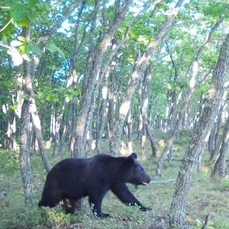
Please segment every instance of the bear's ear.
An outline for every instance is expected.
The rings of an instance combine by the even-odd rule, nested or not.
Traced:
[[[137,154],[136,153],[132,153],[131,155],[125,158],[124,163],[125,166],[129,166],[133,164],[134,162],[135,164],[135,159],[137,159]]]
[[[137,159],[137,154],[134,152],[129,156],[135,159]]]

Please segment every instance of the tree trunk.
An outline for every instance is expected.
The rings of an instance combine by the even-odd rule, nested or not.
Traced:
[[[226,163],[227,155],[229,144],[229,117],[228,117],[224,127],[224,129],[222,137],[222,145],[220,150],[219,155],[216,161],[214,166],[213,175],[225,176],[226,172]]]
[[[40,119],[38,115],[34,93],[32,83],[31,75],[30,62],[26,60],[23,61],[24,73],[24,77],[26,92],[27,93],[29,97],[30,113],[32,117],[32,121],[35,128],[36,136],[40,150],[40,154],[41,154],[46,171],[49,172],[51,168],[48,160],[44,144],[43,140],[43,136],[41,130],[41,126]],[[28,28],[23,27],[23,32],[27,42],[31,41],[30,40],[30,26],[28,26]]]
[[[215,143],[214,145],[215,136],[216,124],[214,124],[209,137],[208,146],[208,151],[211,153],[210,160],[212,160],[212,155],[214,157],[213,153],[214,149],[214,147]]]
[[[97,77],[99,74],[103,61],[104,55],[114,35],[122,21],[132,0],[127,0],[119,12],[115,17],[114,19],[103,38],[99,46],[94,52],[95,53],[94,58],[92,70],[91,69],[91,74],[86,85],[83,96],[81,98],[80,109],[78,118],[77,122],[76,135],[76,142],[75,144],[77,145],[76,152],[74,152],[74,157],[81,155],[84,149],[83,147],[84,135],[85,127],[88,113],[90,108],[91,102],[93,96],[92,93],[93,93]]]
[[[223,96],[224,88],[224,83],[228,74],[229,62],[229,33],[221,47],[219,58],[215,69],[214,70],[209,91],[206,99],[204,108],[196,128],[194,131],[192,139],[190,141],[184,157],[182,163],[181,168],[178,174],[177,180],[170,211],[170,228],[187,228],[188,226],[186,218],[186,207],[188,194],[190,186],[191,177],[195,166],[202,151],[202,146],[211,129],[218,111]]]
[[[34,199],[32,191],[32,187],[30,175],[30,171],[29,173],[30,168],[28,156],[30,152],[29,131],[30,116],[29,111],[29,102],[28,100],[24,100],[21,111],[20,128],[20,157],[19,155],[20,161],[20,167],[23,184],[24,193],[25,199],[26,204],[33,204]]]
[[[70,145],[71,157],[76,157],[75,154],[74,149],[75,151],[76,139],[76,117],[77,113],[76,108],[76,95],[74,95],[72,101],[71,100],[72,106],[72,111],[71,116],[72,114],[71,133],[71,141]]]
[[[150,124],[146,123],[145,122],[146,132],[149,138],[151,144],[152,154],[153,157],[157,157],[157,153],[156,144],[152,136],[150,130],[149,125]]]
[[[133,152],[132,141],[132,131],[133,119],[132,115],[133,101],[131,101],[130,108],[128,115],[128,124],[127,122],[128,128],[128,150],[130,153]]]
[[[108,115],[108,129],[109,145],[111,148],[111,139],[114,133],[115,121],[115,115],[116,99],[115,90],[114,90],[116,82],[115,79],[115,73],[112,69],[110,75],[110,80],[108,90],[108,100],[109,104]]]
[[[60,114],[56,117],[56,121],[55,128],[56,126],[55,133],[55,144],[53,148],[52,158],[53,157],[55,156],[56,149],[59,144],[60,138],[60,133],[59,135],[60,129],[60,125],[62,121],[64,113],[65,107],[65,103],[66,103],[64,100],[64,105],[63,103],[62,108]]]
[[[199,64],[199,60],[202,53],[207,44],[211,41],[213,33],[219,26],[222,21],[222,19],[217,22],[212,30],[209,34],[207,41],[200,47],[198,51],[194,63],[193,61],[192,72],[192,76],[190,80],[189,87],[186,91],[184,96],[182,105],[178,115],[177,119],[173,118],[172,121],[171,125],[172,129],[170,131],[170,137],[167,145],[163,150],[158,161],[156,171],[156,175],[161,175],[162,171],[162,168],[164,160],[166,154],[168,154],[173,146],[173,142],[175,138],[179,131],[182,120],[182,118],[189,102],[194,92],[196,79],[199,70],[198,68]]]
[[[102,102],[101,107],[99,112],[100,114],[98,128],[96,136],[97,139],[96,142],[97,153],[99,154],[102,153],[102,141],[103,133],[107,116],[107,110],[106,112],[107,104],[107,100],[108,86],[108,82],[109,70],[108,70],[105,75],[104,82],[102,90]]]
[[[71,107],[71,100],[68,104],[68,111],[67,116],[63,130],[63,133],[61,138],[59,147],[58,151],[58,155],[60,155],[63,149],[64,144],[65,142],[65,140],[67,133],[71,132],[69,130],[70,127],[69,126],[70,119]]]
[[[210,160],[213,160],[215,156],[216,153],[218,152],[223,139],[222,137],[218,140],[220,128],[221,121],[223,112],[226,102],[225,103],[221,105],[221,106],[217,120],[217,123],[215,125],[215,133],[213,137],[214,137],[214,142],[213,140],[214,145],[213,149],[211,153]]]
[[[139,81],[142,76],[146,66],[154,51],[160,41],[166,30],[167,30],[178,13],[183,2],[183,0],[179,0],[176,6],[172,11],[166,18],[158,32],[152,41],[151,41],[142,57],[136,62],[135,67],[130,80],[127,86],[126,92],[119,110],[119,117],[115,124],[115,128],[111,141],[110,149],[111,153],[112,156],[118,155],[118,150],[120,143],[122,131],[125,119],[127,114],[129,110],[131,100]]]

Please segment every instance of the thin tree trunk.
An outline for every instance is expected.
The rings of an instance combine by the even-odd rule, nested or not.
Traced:
[[[213,127],[210,134],[208,144],[208,150],[211,154],[210,159],[211,161],[213,157],[214,159],[213,150],[214,152],[214,147],[215,143],[214,145],[215,136],[216,124],[214,123]]]
[[[49,131],[50,129],[50,137],[49,141],[52,143],[55,142],[55,132],[56,126],[55,128],[56,120],[55,121],[56,117],[54,106],[52,101],[51,106],[51,115],[50,126]]]
[[[99,124],[98,130],[96,136],[97,139],[96,142],[97,153],[99,154],[102,153],[102,141],[103,133],[107,116],[107,112],[106,110],[107,106],[107,102],[108,86],[108,78],[110,70],[109,72],[109,69],[105,75],[105,77],[104,82],[102,90],[102,102],[101,107],[99,112],[100,114],[100,119],[98,126]]]
[[[21,111],[20,128],[20,157],[19,155],[20,161],[20,168],[23,184],[24,193],[25,199],[26,204],[33,204],[34,199],[32,191],[32,187],[30,175],[30,168],[28,156],[30,153],[29,132],[29,124],[30,120],[29,107],[29,102],[28,100],[24,100]]]
[[[120,11],[115,17],[114,19],[103,38],[98,48],[93,52],[95,53],[94,57],[93,66],[90,77],[88,79],[85,90],[83,91],[84,93],[81,98],[80,108],[79,115],[77,120],[76,137],[76,142],[75,144],[77,145],[76,152],[74,152],[74,157],[80,156],[84,150],[83,146],[84,136],[85,127],[88,113],[90,108],[91,102],[93,96],[92,94],[94,90],[96,79],[100,71],[105,53],[115,33],[122,21],[132,0],[127,0],[123,6]]]
[[[222,145],[220,150],[219,155],[215,163],[213,171],[213,175],[217,175],[222,176],[224,177],[226,173],[226,163],[227,155],[229,144],[229,117],[228,117],[224,127],[224,129],[222,137]]]
[[[36,136],[39,145],[40,151],[46,171],[49,172],[51,168],[48,160],[44,144],[43,140],[43,136],[41,130],[41,126],[40,119],[38,115],[34,93],[32,85],[32,81],[30,72],[30,63],[26,60],[25,59],[23,63],[24,65],[24,76],[26,91],[27,94],[28,92],[29,97],[30,113],[32,117],[32,121],[35,128]],[[23,27],[23,32],[25,36],[27,42],[31,41],[30,40],[30,26],[28,26],[28,28]]]
[[[65,122],[64,129],[63,127],[63,132],[60,142],[58,153],[58,155],[61,155],[65,141],[65,140],[67,133],[71,132],[69,130],[70,115],[71,111],[71,102],[69,102],[68,105],[68,109],[67,118]]]
[[[86,132],[85,136],[86,135],[85,137],[86,141],[86,152],[84,157],[88,158],[92,157],[92,153],[93,141],[92,126],[92,120],[93,112],[90,112],[89,116],[88,114],[88,118],[85,128],[86,130],[85,134]]]
[[[153,157],[157,157],[157,153],[156,144],[151,134],[150,129],[147,121],[145,124],[146,132],[149,138],[151,146],[152,151],[152,155]]]
[[[177,179],[174,193],[170,210],[170,228],[188,228],[186,217],[186,207],[188,194],[190,186],[191,179],[194,168],[201,154],[202,150],[202,146],[205,141],[206,137],[210,132],[219,108],[223,96],[224,88],[224,83],[228,75],[229,63],[229,33],[222,45],[220,52],[219,58],[215,69],[214,70],[209,91],[206,99],[204,108],[196,128],[194,131],[192,139],[190,141],[184,157],[182,163]]]
[[[60,133],[59,135],[60,129],[60,125],[63,118],[65,107],[65,102],[66,104],[65,100],[60,113],[56,118],[56,122],[55,127],[56,127],[55,132],[55,144],[53,148],[53,152],[52,155],[54,158],[56,150],[56,149],[59,143],[60,137]]]
[[[115,128],[111,141],[110,149],[111,153],[112,156],[118,155],[118,149],[120,144],[121,136],[125,119],[127,114],[129,110],[130,104],[132,97],[141,77],[142,77],[143,73],[148,62],[154,51],[165,32],[169,27],[171,23],[174,19],[178,13],[183,2],[183,0],[179,0],[176,6],[172,12],[167,16],[165,20],[162,24],[160,29],[153,40],[151,42],[147,48],[145,52],[138,62],[137,60],[135,65],[135,69],[127,86],[126,94],[125,95],[122,103],[119,110],[119,117],[115,124]]]
[[[76,115],[76,95],[74,95],[72,101],[71,100],[72,106],[72,111],[71,116],[72,114],[71,133],[71,140],[70,145],[71,157],[76,157],[74,153],[75,148],[76,144],[76,117],[77,113]]]
[[[128,115],[128,124],[127,122],[128,128],[128,150],[130,153],[133,152],[132,141],[132,128],[133,122],[132,111],[133,101],[131,101],[130,108]]]
[[[163,162],[164,162],[165,155],[169,153],[173,144],[173,142],[175,138],[179,131],[182,120],[182,118],[189,102],[194,92],[196,79],[198,72],[199,60],[202,53],[207,44],[211,41],[213,33],[219,26],[223,19],[220,19],[215,25],[213,29],[209,34],[207,41],[202,45],[198,51],[194,62],[193,63],[193,69],[192,76],[190,80],[189,88],[186,91],[183,99],[183,103],[180,110],[178,115],[177,120],[173,119],[175,124],[171,123],[172,128],[170,132],[170,137],[167,145],[163,150],[158,161],[156,171],[156,175],[161,175],[162,171]]]
[[[211,153],[210,160],[213,160],[215,156],[215,155],[219,150],[219,148],[221,144],[223,139],[222,137],[218,140],[220,128],[221,121],[223,112],[226,102],[223,104],[222,104],[220,109],[217,121],[215,128],[215,135],[213,136],[214,138],[214,142],[213,140],[214,146],[213,151]]]

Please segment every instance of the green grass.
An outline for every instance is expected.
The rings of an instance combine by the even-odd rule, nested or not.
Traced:
[[[0,228],[15,228],[105,228],[155,228],[156,225],[160,224],[165,228],[169,228],[168,224],[170,207],[174,190],[175,180],[168,183],[160,183],[160,181],[175,179],[182,161],[173,161],[171,166],[165,161],[161,177],[155,176],[155,171],[157,159],[151,157],[151,151],[149,142],[147,142],[146,153],[146,161],[141,161],[141,146],[139,140],[133,140],[134,151],[138,153],[139,160],[156,183],[151,183],[147,186],[139,186],[136,190],[134,186],[129,185],[130,189],[139,200],[147,207],[152,207],[152,211],[144,212],[139,211],[138,207],[131,207],[123,205],[110,191],[103,200],[102,208],[104,213],[109,213],[111,217],[103,219],[93,216],[89,207],[87,198],[84,199],[82,209],[77,211],[77,215],[65,215],[61,206],[59,205],[52,209],[48,208],[37,208],[37,204],[40,199],[46,176],[46,174],[41,157],[31,153],[31,178],[33,186],[33,192],[35,200],[34,206],[29,207],[25,205],[18,157],[18,153],[10,151],[0,151],[0,192],[5,191],[7,196],[0,195]],[[228,211],[229,207],[229,178],[211,177],[212,163],[203,163],[201,172],[194,172],[188,198],[187,209],[188,214],[187,219],[192,228],[202,228],[206,216],[210,213],[207,228],[229,228],[229,215]],[[174,150],[174,158],[182,159],[188,142],[188,135],[186,132],[183,137],[180,134],[180,140],[176,142],[174,148],[179,147],[179,150]],[[70,153],[66,151],[61,157],[51,158],[51,151],[47,151],[51,165],[52,166],[62,159],[70,156]],[[158,146],[158,155],[163,149],[163,147]],[[208,153],[205,151],[205,157],[208,158]],[[161,140],[158,137],[157,141]]]

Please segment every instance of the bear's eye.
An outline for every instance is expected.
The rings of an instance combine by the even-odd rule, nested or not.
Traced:
[[[143,167],[142,169],[141,167],[141,173],[145,172],[144,171]]]

